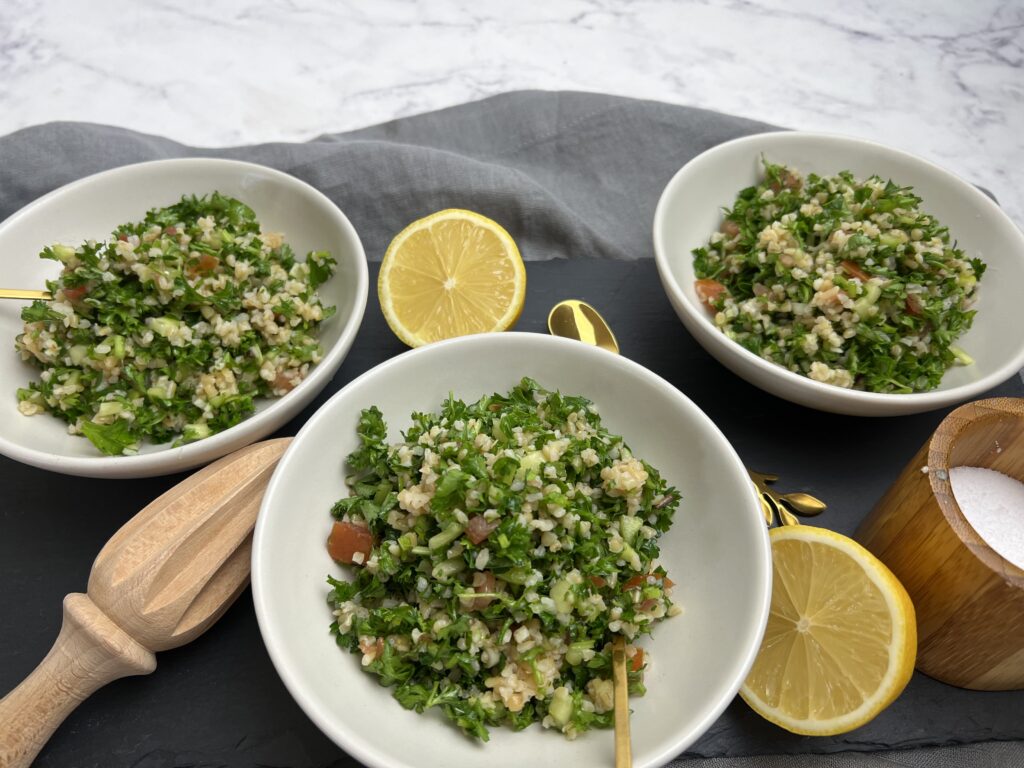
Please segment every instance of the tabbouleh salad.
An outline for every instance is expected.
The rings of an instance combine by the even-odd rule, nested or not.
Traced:
[[[60,278],[46,282],[53,300],[37,300],[22,310],[24,329],[15,341],[22,358],[41,368],[40,380],[18,390],[19,410],[25,416],[48,412],[67,422],[69,433],[84,435],[105,455],[136,453],[142,441],[186,443],[232,427],[254,411],[254,398],[280,396],[294,388],[323,356],[316,334],[320,322],[333,314],[335,308],[322,306],[315,289],[329,278],[336,262],[327,251],[315,251],[299,262],[280,234],[262,231],[251,207],[216,192],[202,197],[190,196],[169,207],[149,211],[143,221],[119,226],[108,243],[88,241],[77,247],[59,244],[44,249],[40,257],[62,263]]]
[[[909,393],[935,389],[948,367],[973,361],[952,343],[971,326],[978,284],[986,266],[979,258],[969,258],[950,241],[948,230],[920,208],[921,199],[909,188],[874,176],[861,181],[845,170],[832,177],[802,176],[790,167],[764,162],[764,181],[741,191],[720,228],[705,247],[693,250],[697,295],[714,313],[714,322],[723,333],[760,357],[821,382],[874,392]]]
[[[351,495],[336,502],[328,548],[334,560],[357,566],[352,582],[329,578],[338,644],[361,657],[362,668],[378,677],[404,707],[420,712],[436,706],[468,735],[487,741],[489,726],[506,725],[519,730],[537,721],[572,738],[590,728],[607,728],[613,724],[612,634],[634,640],[680,609],[670,600],[671,580],[657,561],[659,536],[668,529],[680,497],[652,466],[633,455],[621,437],[609,434],[589,400],[546,390],[526,377],[506,395],[492,394],[470,405],[450,397],[437,414],[415,413],[402,441],[389,446],[384,418],[376,406],[363,411],[358,428],[361,447],[349,456]],[[628,645],[630,693],[643,694],[644,650]]]

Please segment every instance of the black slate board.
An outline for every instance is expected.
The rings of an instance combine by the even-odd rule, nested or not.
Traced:
[[[625,355],[657,372],[688,395],[718,424],[748,466],[780,473],[782,487],[809,491],[830,503],[821,524],[847,534],[852,531],[947,412],[888,419],[859,419],[818,413],[772,397],[738,379],[706,354],[680,325],[662,292],[653,260],[628,262],[599,260],[532,262],[527,265],[530,289],[518,330],[544,333],[547,311],[557,300],[572,296],[590,301],[604,313],[615,329]],[[117,681],[94,695],[67,719],[37,760],[37,766],[165,768],[192,766],[290,766],[296,768],[358,765],[317,731],[289,696],[272,667],[259,635],[248,591],[217,625],[188,647],[160,654],[154,675]],[[60,602],[66,593],[84,590],[92,560],[109,537],[141,507],[184,477],[110,481],[67,477],[27,467],[0,456],[0,481],[6,498],[0,508],[0,559],[5,577],[0,596],[0,691],[7,691],[28,674],[48,650],[60,627]],[[688,754],[710,756],[874,750],[1024,738],[1024,692],[982,693],[956,689],[917,674],[901,698],[869,725],[838,738],[810,738],[791,735],[765,722],[737,700]],[[281,435],[293,434],[317,406],[355,376],[405,349],[384,324],[375,295],[371,295],[362,329],[348,357],[332,383]],[[1024,384],[1017,375],[990,395],[1023,396]],[[378,265],[371,264],[371,286]]]

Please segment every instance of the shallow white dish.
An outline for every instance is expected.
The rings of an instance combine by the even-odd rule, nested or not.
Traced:
[[[406,710],[329,634],[326,575],[345,576],[347,571],[329,558],[325,544],[333,519],[328,512],[336,499],[346,496],[344,458],[357,447],[356,426],[361,409],[377,404],[384,413],[392,442],[409,426],[412,410],[436,411],[450,392],[468,402],[495,391],[506,392],[526,374],[546,387],[591,398],[610,431],[623,435],[634,452],[655,466],[684,495],[672,529],[662,538],[662,562],[677,585],[672,597],[684,607],[684,614],[661,623],[642,643],[651,653],[646,697],[631,699],[634,764],[639,768],[664,764],[697,739],[731,702],[755,656],[766,623],[771,584],[770,549],[762,516],[743,465],[720,431],[690,400],[661,378],[628,359],[576,342],[537,334],[509,333],[464,337],[410,351],[381,364],[344,387],[309,419],[282,458],[265,494],[254,537],[252,579],[255,608],[263,638],[279,675],[307,715],[347,753],[369,766],[464,768],[549,765],[574,766],[610,765],[614,759],[612,731],[591,731],[572,741],[536,725],[521,733],[495,727],[487,744],[473,743],[435,712],[419,715]]]
[[[694,338],[721,363],[751,383],[782,398],[820,410],[860,416],[890,416],[937,409],[973,398],[1011,377],[1024,366],[1024,256],[1024,235],[993,201],[966,181],[923,159],[869,141],[833,135],[797,132],[776,132],[745,137],[721,144],[697,156],[676,173],[661,195],[654,218],[653,235],[657,267],[664,288],[677,314]],[[801,172],[828,175],[847,169],[860,178],[875,174],[912,187],[923,200],[921,209],[937,217],[968,256],[982,258],[987,264],[972,329],[956,343],[975,359],[974,365],[950,368],[936,391],[910,394],[883,394],[844,389],[815,381],[764,360],[723,335],[696,296],[691,250],[704,245],[721,224],[723,208],[731,206],[740,190],[762,179],[761,155],[772,162],[791,165]]]
[[[0,224],[0,281],[5,287],[44,288],[44,280],[57,278],[59,265],[37,257],[43,247],[58,242],[74,245],[88,238],[104,240],[118,224],[141,220],[149,209],[175,203],[185,194],[204,194],[216,191],[238,198],[252,207],[263,227],[283,233],[300,260],[311,250],[329,250],[339,263],[333,277],[318,289],[324,305],[337,305],[337,313],[322,324],[319,336],[325,356],[301,384],[282,398],[258,401],[256,413],[236,426],[208,438],[176,448],[165,445],[145,445],[137,456],[113,457],[101,455],[85,437],[67,435],[65,423],[44,413],[27,418],[18,412],[15,390],[38,377],[38,369],[22,361],[14,349],[14,338],[23,328],[19,313],[26,302],[7,300],[0,302],[0,338],[8,340],[0,357],[0,453],[22,462],[61,473],[97,477],[141,477],[175,473],[199,466],[270,434],[299,413],[330,381],[350,348],[360,324],[366,304],[368,279],[364,252],[357,233],[343,213],[323,194],[295,177],[264,166],[230,160],[193,158],[156,161],[121,167],[88,177],[60,188],[31,203]]]

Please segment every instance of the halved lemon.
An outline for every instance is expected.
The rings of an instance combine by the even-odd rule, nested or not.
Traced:
[[[402,341],[413,347],[456,336],[507,330],[516,322],[523,308],[526,286],[526,271],[516,244],[506,230],[493,220],[468,210],[447,209],[413,222],[394,238],[383,259],[378,280],[378,293],[383,314],[390,327]]]
[[[808,735],[836,735],[865,725],[899,696],[913,674],[917,644],[916,619],[913,605],[904,587],[881,561],[853,540],[825,529],[798,525],[773,529],[770,533],[773,556],[773,585],[768,625],[756,661],[740,692],[743,699],[763,717],[791,732]]]

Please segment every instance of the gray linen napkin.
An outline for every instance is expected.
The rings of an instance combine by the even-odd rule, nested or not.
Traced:
[[[652,213],[661,190],[680,165],[705,149],[732,138],[770,129],[768,125],[700,110],[593,94],[521,92],[301,144],[271,144],[219,150],[194,149],[167,139],[92,124],[52,123],[19,131],[0,140],[0,220],[44,193],[71,181],[115,166],[155,159],[190,156],[228,157],[264,164],[293,174],[324,192],[345,211],[361,236],[370,261],[380,260],[391,238],[412,220],[445,207],[466,207],[495,218],[511,232],[526,259],[583,258],[637,259],[653,255],[650,232]]]

